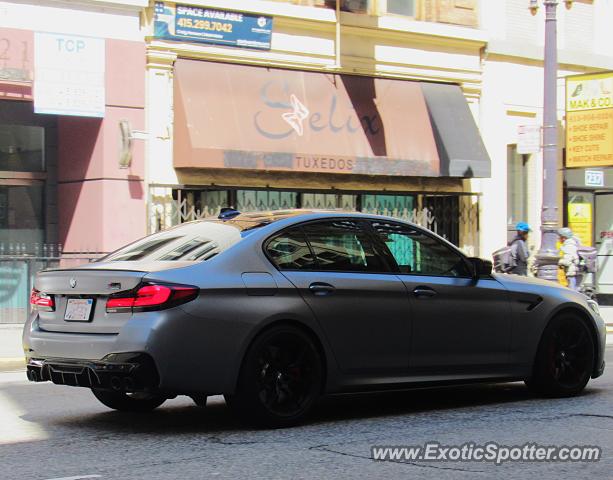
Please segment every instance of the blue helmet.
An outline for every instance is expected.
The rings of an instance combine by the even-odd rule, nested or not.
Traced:
[[[531,230],[530,225],[525,222],[520,222],[516,224],[516,231],[523,232],[530,232]]]

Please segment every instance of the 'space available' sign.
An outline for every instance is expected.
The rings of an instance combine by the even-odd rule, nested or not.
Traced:
[[[170,40],[207,43],[266,50],[270,49],[272,29],[272,17],[256,15],[240,12],[228,11],[177,4],[172,2],[155,2],[155,19],[154,23],[155,37]]]

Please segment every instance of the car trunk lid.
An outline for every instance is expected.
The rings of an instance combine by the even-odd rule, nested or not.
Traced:
[[[144,276],[151,272],[181,267],[192,262],[113,262],[88,264],[69,270],[50,270],[39,273],[34,281],[34,288],[43,293],[52,296],[54,301],[54,311],[39,310],[39,328],[47,331],[73,333],[116,334],[131,317],[131,312],[106,313],[106,302],[111,294],[132,289],[141,283]]]

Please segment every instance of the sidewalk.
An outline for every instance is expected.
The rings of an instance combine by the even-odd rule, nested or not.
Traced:
[[[19,324],[0,324],[0,371],[7,371],[21,369],[25,367],[21,340],[23,325]]]
[[[24,361],[21,340],[23,326],[19,324],[0,324],[0,371],[7,371],[20,369],[24,368]],[[607,324],[607,345],[613,345],[613,306],[600,306],[601,315]]]

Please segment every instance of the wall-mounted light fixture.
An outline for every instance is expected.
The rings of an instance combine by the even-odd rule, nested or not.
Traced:
[[[147,133],[142,131],[132,130],[129,120],[120,120],[119,123],[120,134],[119,143],[119,168],[129,168],[131,164],[133,155],[133,140],[143,140],[147,138]]]

